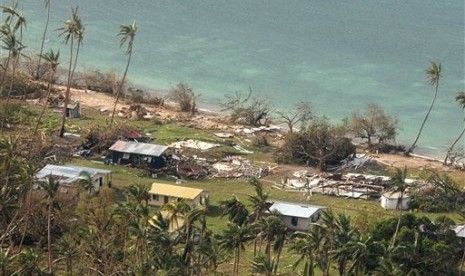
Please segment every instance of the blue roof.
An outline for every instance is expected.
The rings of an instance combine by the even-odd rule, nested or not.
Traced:
[[[327,207],[310,205],[296,203],[280,202],[274,202],[272,206],[269,208],[271,212],[277,212],[282,215],[285,216],[289,216],[303,218],[309,218],[314,214],[320,210],[325,208]]]

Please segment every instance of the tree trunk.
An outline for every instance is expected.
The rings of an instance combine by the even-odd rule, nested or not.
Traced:
[[[47,14],[46,23],[44,28],[44,32],[43,32],[41,45],[38,62],[37,69],[35,77],[36,80],[38,80],[40,76],[39,77],[40,69],[40,64],[43,52],[44,45],[47,31],[49,23],[50,15],[50,2],[48,2],[47,9]]]
[[[405,155],[409,155],[413,152],[414,148],[415,148],[424,126],[430,114],[435,102],[437,95],[438,92],[439,78],[436,83],[435,90],[431,104],[420,127],[420,128],[414,141],[410,148],[405,152]]]
[[[36,135],[42,118],[46,108],[48,107],[48,102],[50,98],[52,86],[53,79],[55,74],[53,73],[50,78],[49,83],[49,85],[47,93],[45,105],[44,105],[38,118],[36,126],[34,130],[33,135],[34,136]]]
[[[461,132],[452,144],[448,150],[444,161],[444,165],[447,165],[447,162],[450,156],[450,154],[455,146],[462,137],[464,135],[465,131],[465,125]],[[465,120],[464,119],[464,124],[465,124]]]
[[[52,206],[52,202],[51,198],[49,198],[48,214],[47,228],[48,250],[48,259],[49,273],[52,274],[53,274],[52,260],[51,241],[51,216]]]
[[[132,54],[132,49],[129,53],[127,64],[124,72],[123,77],[119,86],[118,87],[118,88],[115,101],[111,118],[109,126],[111,128],[113,123],[114,117],[116,111],[116,107],[119,100],[119,98],[121,94],[122,88],[123,87],[130,63]]]
[[[62,109],[62,120],[59,135],[59,137],[64,137],[65,125],[66,118],[67,112],[67,106],[69,102],[69,97],[72,78],[72,74],[73,54],[73,50],[74,38],[71,38],[70,49],[70,58],[68,72],[68,77],[66,90],[65,95],[65,100],[64,105]]]
[[[402,213],[402,206],[403,196],[403,192],[401,192],[400,198],[399,200],[400,204],[398,202],[398,205],[400,205],[399,212],[399,216],[395,231],[394,235],[393,236],[392,243],[392,247],[396,246],[395,245],[396,240],[398,232],[400,225]]]

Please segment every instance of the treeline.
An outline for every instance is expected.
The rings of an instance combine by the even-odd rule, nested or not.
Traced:
[[[458,238],[452,228],[455,222],[445,217],[439,217],[434,220],[409,213],[385,219],[379,219],[367,225],[353,222],[350,216],[328,210],[321,213],[319,221],[311,224],[307,232],[290,232],[278,214],[269,213],[269,195],[259,180],[253,178],[249,183],[255,190],[244,203],[234,196],[220,202],[218,206],[191,207],[183,201],[168,203],[160,209],[153,209],[148,206],[149,196],[148,187],[143,185],[132,185],[124,190],[125,199],[116,201],[114,189],[104,188],[97,194],[89,193],[87,179],[81,180],[78,202],[74,205],[68,195],[59,192],[59,183],[52,178],[40,183],[41,190],[32,191],[27,183],[32,183],[26,166],[12,166],[3,149],[0,153],[2,164],[11,169],[2,175],[3,184],[0,196],[1,215],[0,258],[0,269],[4,275],[223,275],[241,275],[251,273],[258,275],[316,275],[314,273],[348,275],[455,275],[463,264],[464,242]],[[209,227],[209,213],[213,207],[220,208],[222,215],[229,220],[224,231],[214,232]],[[243,256],[246,251],[254,257],[250,260]]]

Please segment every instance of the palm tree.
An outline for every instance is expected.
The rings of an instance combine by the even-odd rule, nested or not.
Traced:
[[[273,262],[268,256],[264,255],[257,255],[251,263],[253,275],[255,275],[255,273],[259,273],[259,275],[269,276],[276,275],[274,271],[274,264]]]
[[[140,184],[131,185],[127,190],[129,196],[136,201],[139,206],[143,206],[141,202],[145,202],[145,207],[147,207],[150,196],[148,188],[148,186],[144,184]]]
[[[162,210],[167,211],[170,222],[174,231],[180,231],[180,227],[179,222],[184,220],[184,215],[189,211],[190,207],[184,200],[180,201],[176,202],[170,202],[162,206]]]
[[[370,257],[372,253],[372,248],[376,246],[384,248],[381,244],[373,240],[371,236],[360,235],[358,239],[350,242],[349,245],[352,263],[349,268],[348,272],[357,275],[366,275],[367,264],[369,263]],[[379,252],[377,257],[381,257]]]
[[[57,68],[59,64],[58,60],[59,58],[60,53],[58,50],[55,55],[54,50],[50,49],[49,52],[39,55],[48,63],[50,72],[49,73],[49,85],[48,89],[45,103],[37,120],[37,122],[36,126],[34,130],[34,135],[32,136],[35,136],[46,108],[47,108],[51,93],[52,87],[54,80]]]
[[[125,81],[130,63],[132,55],[133,46],[134,40],[137,30],[137,26],[134,20],[132,24],[124,25],[120,25],[120,30],[118,34],[121,38],[120,39],[120,47],[123,47],[127,43],[126,55],[128,55],[127,64],[124,72],[123,77],[119,85],[116,93],[116,97],[111,118],[109,126],[111,128],[113,122],[117,104],[122,91],[122,87]]]
[[[255,191],[255,195],[249,195],[249,200],[251,201],[253,210],[254,222],[255,225],[259,226],[258,222],[265,212],[268,211],[269,213],[269,208],[268,204],[269,192],[264,191],[262,183],[256,178],[249,179],[249,184],[253,187]],[[254,239],[254,256],[258,255],[257,254],[257,245],[258,239]],[[259,251],[262,249],[260,247]],[[260,244],[261,246],[261,239]]]
[[[228,227],[218,239],[221,247],[227,251],[231,252],[232,250],[234,256],[233,275],[239,275],[239,270],[240,252],[245,250],[245,245],[251,240],[255,237],[251,235],[250,228],[247,224],[243,225],[233,224],[235,223],[228,222]]]
[[[67,114],[67,107],[69,103],[71,85],[79,54],[80,47],[82,44],[84,29],[80,16],[78,14],[78,7],[74,8],[76,9],[71,9],[72,18],[63,22],[65,26],[57,30],[61,32],[59,36],[64,36],[63,42],[66,44],[70,43],[70,57],[68,71],[67,88],[66,86],[65,100],[63,108],[61,127],[60,126],[59,138],[64,136],[66,116]],[[75,40],[77,41],[77,46],[76,53],[73,57],[74,45]]]
[[[427,82],[432,86],[434,86],[434,92],[431,104],[429,108],[421,125],[417,135],[413,143],[410,147],[404,154],[408,155],[413,151],[420,136],[423,128],[427,120],[434,105],[437,96],[439,85],[439,81],[442,76],[441,73],[441,63],[439,62],[432,61],[430,67],[429,67],[425,70]]]
[[[79,256],[78,248],[75,240],[69,235],[64,235],[58,242],[58,251],[59,253],[65,261],[66,263],[66,271],[68,275],[73,275],[73,260],[77,257]]]
[[[92,177],[90,173],[86,171],[82,171],[79,175],[80,178],[78,182],[79,186],[85,191],[87,191],[89,195],[91,195],[95,193],[95,189]]]
[[[38,79],[39,79],[41,58],[43,58],[43,50],[49,23],[50,17],[50,0],[44,0],[45,7],[47,10],[47,14],[46,21],[42,37],[41,45],[38,62],[35,78]]]
[[[249,216],[249,212],[244,204],[234,195],[233,197],[229,199],[222,200],[219,202],[220,206],[224,209],[221,215],[222,217],[228,215],[228,219],[232,222],[237,224],[242,225],[248,221]]]
[[[4,110],[1,124],[0,128],[2,133],[3,133],[5,122],[8,116],[9,100],[10,102],[11,95],[13,88],[14,80],[17,66],[19,61],[19,57],[21,56],[21,51],[25,48],[20,41],[16,39],[14,32],[12,32],[10,28],[7,24],[2,30],[2,41],[4,45],[2,48],[8,51],[7,66],[8,66],[10,59],[13,58],[12,76],[11,74],[9,89],[6,100],[4,104]],[[6,70],[9,68],[5,68],[4,74],[6,74]]]
[[[465,133],[465,116],[464,119],[464,123],[462,131],[460,133],[454,141],[448,150],[445,158],[444,163],[446,165],[452,151],[455,146]],[[462,92],[458,92],[455,98],[456,103],[463,109],[461,110],[465,110],[465,91],[460,91]]]
[[[48,213],[47,224],[48,256],[48,262],[49,272],[53,274],[52,257],[52,243],[51,228],[51,224],[52,210],[60,206],[55,202],[55,198],[58,191],[59,186],[60,186],[59,182],[54,180],[51,175],[44,181],[39,183],[40,187],[44,190],[46,194],[45,197],[47,200]]]
[[[32,248],[28,248],[20,253],[17,257],[17,261],[19,269],[12,274],[13,275],[22,275],[26,276],[43,275],[45,274],[43,270],[39,267],[40,261],[40,257]]]
[[[393,236],[390,247],[393,248],[395,245],[396,240],[400,225],[401,221],[403,205],[403,198],[407,185],[405,181],[407,173],[407,169],[405,166],[403,170],[396,168],[396,172],[394,174],[390,179],[394,182],[395,188],[394,192],[400,193],[400,198],[399,196],[396,208],[399,209],[399,214],[397,223],[394,235]]]
[[[319,247],[322,237],[321,233],[320,228],[314,227],[310,227],[309,231],[305,232],[300,231],[296,232],[291,236],[290,245],[289,247],[290,251],[295,252],[300,255],[294,265],[294,269],[304,260],[304,267],[302,275],[305,276],[310,276],[314,275],[314,271],[315,261]]]

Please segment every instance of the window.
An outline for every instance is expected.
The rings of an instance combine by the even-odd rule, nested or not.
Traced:
[[[167,204],[169,200],[168,196],[164,196],[164,204]]]
[[[297,217],[293,217],[292,216],[291,221],[292,226],[297,226],[298,224],[298,218]]]
[[[159,195],[152,195],[152,199],[155,201],[159,201]]]

